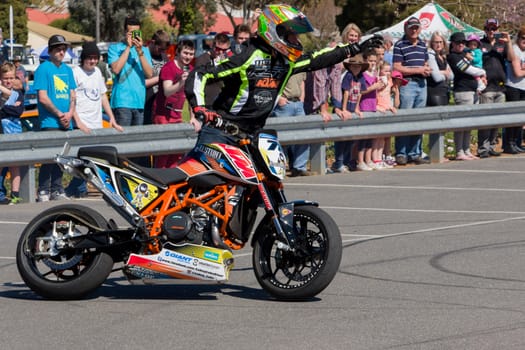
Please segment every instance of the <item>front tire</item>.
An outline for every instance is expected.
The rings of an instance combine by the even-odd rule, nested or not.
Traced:
[[[103,252],[87,249],[74,249],[75,236],[82,235],[92,232],[93,228],[108,229],[108,223],[102,215],[88,207],[72,204],[67,204],[48,209],[37,216],[26,226],[18,242],[16,256],[17,268],[22,278],[29,288],[44,298],[61,300],[82,298],[101,285],[112,271],[113,263],[111,256]],[[64,244],[74,248],[66,250],[60,250]]]
[[[294,209],[293,221],[297,242],[298,249],[294,252],[283,250],[277,247],[278,242],[274,227],[270,221],[256,234],[254,243],[253,258],[254,273],[261,287],[277,299],[286,300],[301,300],[313,297],[326,288],[333,279],[339,267],[342,254],[342,242],[340,232],[334,220],[325,212],[317,207],[309,206],[302,206]]]

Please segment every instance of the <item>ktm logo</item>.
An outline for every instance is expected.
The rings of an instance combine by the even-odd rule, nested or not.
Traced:
[[[255,85],[256,87],[265,88],[277,88],[279,84],[279,80],[272,78],[262,78],[257,81]]]

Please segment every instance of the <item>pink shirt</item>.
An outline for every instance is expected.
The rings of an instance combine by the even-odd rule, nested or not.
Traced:
[[[392,80],[389,76],[387,84],[384,89],[378,91],[377,96],[377,110],[381,112],[383,112],[389,110],[392,106],[391,89],[393,85]]]
[[[375,90],[371,92],[361,96],[361,100],[359,106],[361,111],[364,112],[368,111],[369,112],[377,112],[377,91]],[[377,81],[377,77],[373,75],[366,71],[363,74],[366,84],[367,88],[369,87]]]
[[[183,73],[183,69],[178,67],[173,60],[164,65],[161,69],[159,76],[159,90],[153,104],[153,122],[156,124],[165,124],[162,122],[157,122],[154,120],[166,120],[170,123],[178,123],[182,122],[182,111],[185,101],[185,94],[183,88],[177,92],[167,97],[164,94],[163,82],[169,80],[176,84],[181,78]],[[193,69],[190,65],[190,70]]]

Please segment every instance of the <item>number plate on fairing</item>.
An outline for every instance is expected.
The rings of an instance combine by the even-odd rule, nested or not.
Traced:
[[[286,158],[283,149],[278,140],[277,136],[270,134],[265,133],[261,133],[258,137],[258,148],[267,167],[270,172],[281,180],[285,178],[287,164],[286,163]]]

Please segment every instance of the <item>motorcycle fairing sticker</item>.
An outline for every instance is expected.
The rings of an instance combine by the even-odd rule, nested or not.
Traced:
[[[283,150],[276,136],[270,134],[262,133],[259,135],[258,146],[259,150],[267,166],[271,173],[280,178],[284,179],[286,172],[286,158]]]
[[[229,272],[233,266],[233,255],[229,252],[208,247],[199,249],[182,247],[176,251],[169,249],[162,249],[158,254],[150,255],[143,255],[131,254],[126,265],[130,267],[138,267],[167,275],[175,278],[195,280],[201,280],[224,281],[229,278]],[[184,254],[190,251],[194,256]],[[217,261],[213,261],[216,257]]]
[[[208,170],[213,170],[222,173],[238,176],[237,171],[229,164],[227,159],[223,155],[220,150],[213,148],[213,144],[208,145],[198,145],[195,149],[190,152],[188,160],[179,166],[184,172],[191,176],[204,172]],[[200,171],[191,171],[194,169],[198,169]],[[201,166],[197,166],[198,163]]]
[[[128,200],[135,209],[139,210],[143,208],[153,201],[158,196],[159,192],[157,187],[151,184],[149,184],[138,178],[133,177],[121,176],[121,186],[123,189],[124,194]]]
[[[256,172],[251,161],[242,150],[237,147],[231,145],[225,144],[213,144],[217,147],[222,150],[223,154],[225,154],[234,166],[239,174],[246,180],[253,181],[256,177]]]

